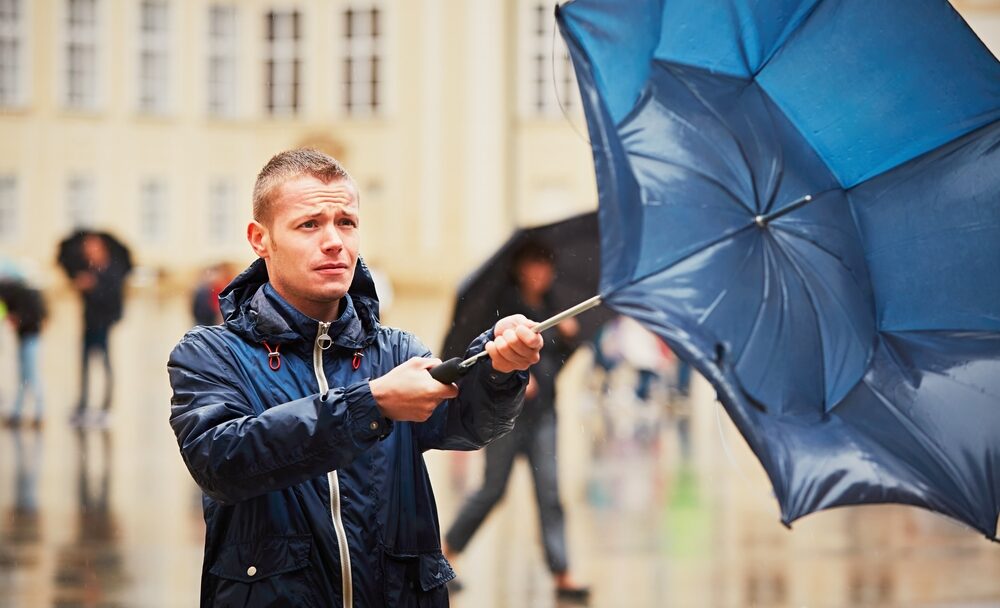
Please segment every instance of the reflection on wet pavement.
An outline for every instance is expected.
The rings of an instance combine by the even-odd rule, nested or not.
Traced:
[[[690,401],[680,405],[664,393],[650,410],[617,391],[601,401],[590,389],[590,363],[584,353],[573,360],[561,379],[560,424],[560,482],[567,515],[570,555],[576,571],[593,588],[592,606],[811,606],[1000,606],[1000,546],[949,520],[913,508],[890,506],[840,509],[807,517],[789,531],[778,522],[777,507],[761,469],[714,402],[711,388],[696,380]],[[79,314],[74,302],[52,302],[52,320],[44,335],[43,368],[50,404],[44,428],[0,429],[0,607],[182,607],[197,606],[203,535],[199,493],[183,467],[167,422],[169,395],[164,366],[169,350],[189,324],[185,299],[139,298],[130,301],[125,320],[111,338],[118,385],[109,429],[71,429],[67,422],[77,386]],[[556,607],[538,536],[537,512],[526,465],[518,462],[504,499],[455,564],[465,588],[451,601],[456,608]],[[429,453],[443,527],[447,527],[466,493],[477,487],[482,471],[482,454]],[[0,412],[9,406],[12,336],[0,336]],[[440,303],[429,302],[411,316],[436,314]]]

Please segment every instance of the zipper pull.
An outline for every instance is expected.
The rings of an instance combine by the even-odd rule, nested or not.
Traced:
[[[359,350],[354,353],[352,361],[352,367],[355,371],[359,369],[361,364],[362,358],[364,356],[362,351]]]
[[[278,344],[272,349],[270,345],[265,341],[263,343],[268,352],[268,366],[273,371],[278,371],[281,366],[281,362],[279,350],[280,350],[280,344]]]

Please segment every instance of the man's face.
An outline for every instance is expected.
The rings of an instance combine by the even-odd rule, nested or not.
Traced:
[[[102,268],[107,265],[109,254],[104,241],[99,236],[89,235],[83,239],[82,246],[84,257],[90,266],[94,268]]]
[[[340,300],[347,292],[352,282],[360,244],[358,195],[353,183],[342,179],[327,183],[311,176],[300,176],[286,182],[278,188],[271,203],[269,216],[263,223],[251,222],[248,228],[248,239],[256,254],[265,259],[271,284],[279,294],[304,314],[320,320],[332,320],[337,316]]]
[[[534,296],[540,296],[545,294],[549,289],[554,279],[554,267],[549,261],[541,259],[528,259],[523,261],[519,264],[517,273],[519,286],[528,294]]]

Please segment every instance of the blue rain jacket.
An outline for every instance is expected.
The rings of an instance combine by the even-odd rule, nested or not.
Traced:
[[[429,449],[477,449],[509,431],[522,405],[527,373],[499,374],[483,361],[459,382],[460,396],[445,402],[423,423],[391,422],[380,415],[367,382],[411,358],[430,356],[430,351],[410,334],[378,324],[378,306],[370,276],[361,260],[340,318],[328,325],[306,317],[281,298],[268,283],[265,265],[258,259],[219,296],[225,325],[193,328],[170,354],[168,369],[173,392],[170,420],[185,463],[205,495],[203,502],[207,530],[202,579],[201,605],[219,607],[447,606],[446,583],[455,576],[441,552],[437,510],[422,453]],[[480,352],[492,333],[487,331],[470,345],[469,355]]]

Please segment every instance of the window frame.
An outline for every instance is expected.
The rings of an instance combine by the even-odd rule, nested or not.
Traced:
[[[519,114],[524,118],[532,119],[557,120],[581,110],[581,101],[574,71],[566,43],[558,33],[551,4],[534,0],[520,0],[518,15],[518,74],[517,81]]]
[[[69,230],[74,231],[84,229],[91,229],[97,226],[99,217],[97,190],[96,180],[92,174],[82,173],[74,173],[67,177],[64,184],[64,201]]]
[[[295,5],[272,8],[264,12],[263,53],[263,108],[265,116],[275,118],[300,116],[304,109],[305,41],[304,30],[304,12],[301,7]],[[290,19],[290,31],[280,31],[276,17],[282,17],[281,23],[285,24],[285,19]],[[273,82],[278,73],[281,77],[280,82]],[[289,37],[278,37],[279,33],[283,34],[290,33]],[[284,94],[279,96],[284,87],[290,87]]]
[[[390,109],[390,79],[386,76],[391,67],[390,39],[391,27],[388,2],[380,0],[342,2],[337,7],[334,19],[338,21],[339,43],[336,49],[335,63],[339,77],[334,79],[334,100],[339,113],[352,118],[373,118],[386,116]],[[360,37],[354,25],[354,17],[367,14],[369,18]]]
[[[12,243],[17,241],[20,233],[21,209],[20,185],[17,174],[12,173],[0,173],[0,243]]]
[[[57,17],[59,25],[59,47],[57,61],[58,68],[56,72],[58,97],[63,108],[70,111],[83,112],[96,112],[103,104],[104,56],[103,48],[100,44],[105,21],[104,4],[101,0],[62,0]],[[70,50],[73,45],[89,47],[92,52],[89,90],[81,91],[81,99],[74,99],[71,72],[74,66]],[[71,21],[73,2],[90,2],[93,6],[93,21],[91,31],[82,32],[73,29]]]
[[[169,194],[169,186],[166,179],[158,176],[150,176],[142,179],[139,184],[137,233],[142,242],[146,244],[163,244],[169,241],[170,233]],[[152,192],[155,196],[149,197]]]
[[[0,38],[6,38],[14,41],[17,45],[17,50],[13,62],[15,73],[11,81],[12,87],[12,92],[9,97],[0,96],[0,108],[13,109],[20,109],[26,107],[30,101],[31,74],[32,66],[32,3],[27,0],[9,0],[17,5],[17,19],[6,26],[10,28],[9,32],[2,32],[6,24],[0,23]],[[4,78],[0,73],[0,79]]]
[[[172,71],[171,67],[173,4],[168,0],[140,0],[137,4],[136,18],[135,71],[135,106],[138,112],[146,115],[161,116],[170,113],[172,101]],[[147,29],[147,17],[157,15],[163,20],[155,25],[155,29]],[[146,13],[151,7],[153,12]]]
[[[238,117],[240,113],[240,57],[241,23],[240,4],[233,2],[214,2],[207,5],[205,39],[206,43],[205,64],[205,110],[208,116],[221,119],[229,119]],[[228,13],[231,29],[226,36],[217,36],[214,28],[216,11]],[[214,61],[227,64],[219,72],[229,75],[229,82],[224,78],[218,78]]]

